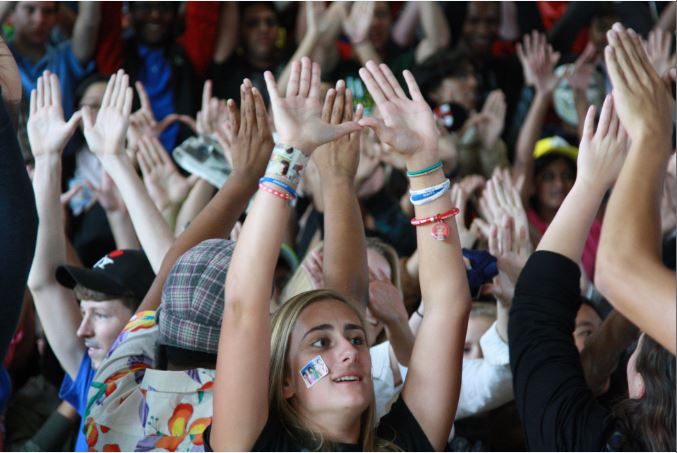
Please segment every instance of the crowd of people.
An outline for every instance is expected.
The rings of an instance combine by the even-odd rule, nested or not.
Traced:
[[[0,451],[305,451],[309,450],[390,451],[676,451],[676,386],[677,314],[675,272],[677,217],[675,146],[675,2],[197,2],[3,2],[0,7],[4,38],[0,39],[0,288]]]

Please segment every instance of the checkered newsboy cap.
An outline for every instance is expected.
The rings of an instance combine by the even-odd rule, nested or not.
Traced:
[[[235,245],[234,241],[219,239],[209,239],[190,249],[179,258],[171,270],[163,288],[161,304],[157,314],[160,344],[189,350],[217,354],[224,303],[224,289],[226,276]]]

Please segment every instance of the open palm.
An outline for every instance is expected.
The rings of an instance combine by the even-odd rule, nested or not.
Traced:
[[[28,136],[32,151],[36,157],[47,154],[60,153],[73,133],[80,119],[80,113],[74,114],[69,121],[65,123],[61,100],[61,95],[58,76],[47,71],[38,79],[37,89],[32,91],[30,101],[30,113],[27,125]]]
[[[439,134],[432,111],[424,99],[412,75],[408,70],[404,74],[412,99],[408,98],[388,67],[384,64],[378,65],[370,61],[359,72],[361,77],[372,96],[381,114],[382,120],[374,118],[365,118],[361,120],[360,124],[374,129],[379,139],[399,152],[405,154],[412,154],[420,150],[427,151],[436,151]]]

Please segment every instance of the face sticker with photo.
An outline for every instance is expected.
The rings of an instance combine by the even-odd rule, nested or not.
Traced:
[[[329,373],[328,369],[325,363],[322,358],[318,355],[307,363],[302,369],[301,367],[300,373],[307,388],[312,387],[318,381]]]

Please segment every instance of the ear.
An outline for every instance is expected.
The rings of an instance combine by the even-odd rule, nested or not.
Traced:
[[[291,399],[295,394],[294,384],[293,380],[291,376],[286,376],[284,382],[282,391],[283,393],[283,398],[286,400]]]

